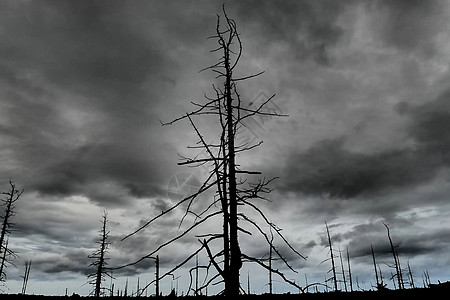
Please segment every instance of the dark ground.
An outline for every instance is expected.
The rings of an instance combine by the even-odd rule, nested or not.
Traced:
[[[426,288],[398,290],[372,291],[340,292],[316,293],[294,294],[275,294],[271,295],[267,294],[259,295],[243,295],[235,298],[238,299],[247,300],[254,300],[275,299],[279,300],[288,299],[295,299],[318,300],[322,299],[326,300],[347,299],[379,299],[383,300],[390,299],[402,299],[416,297],[428,297],[428,299],[436,299],[448,297],[448,292],[450,292],[450,287],[444,285],[431,288]],[[36,300],[42,299],[49,300],[55,300],[64,299],[71,300],[85,298],[93,298],[75,295],[69,296],[52,296],[32,295],[10,294],[0,294],[0,299],[3,300],[15,299]],[[183,297],[163,296],[160,299],[173,299],[177,298],[198,299],[203,299],[207,300],[212,299],[223,299],[223,296],[200,296],[196,297],[192,296]],[[125,297],[103,297],[113,300],[119,300]],[[138,298],[136,297],[126,297],[129,298]],[[156,297],[147,297],[152,299]],[[146,297],[138,297],[141,299]]]

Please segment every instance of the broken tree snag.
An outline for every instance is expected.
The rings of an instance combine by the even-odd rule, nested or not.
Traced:
[[[329,248],[330,250],[330,257],[332,265],[332,270],[334,287],[334,291],[338,291],[337,282],[336,270],[335,265],[334,256],[333,252],[332,243],[330,235],[328,226],[326,222],[325,223],[327,232]]]
[[[402,271],[399,259],[398,254],[392,241],[390,234],[390,230],[387,224],[383,223],[387,230],[387,233],[391,249],[391,252],[393,256],[394,261],[394,265],[396,272],[396,274],[394,275],[397,279],[399,289],[404,289],[404,283],[403,278]]]

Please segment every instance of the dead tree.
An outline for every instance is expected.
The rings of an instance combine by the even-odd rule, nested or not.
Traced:
[[[423,280],[424,288],[430,287],[431,283],[430,277],[428,272],[429,271],[425,269],[423,272],[423,277],[422,275]]]
[[[348,292],[347,285],[347,283],[345,273],[343,261],[342,256],[342,252],[339,247],[340,262],[341,264],[341,270],[343,278],[344,286],[345,291]]]
[[[195,283],[196,287],[194,295],[195,293],[196,297],[197,295],[201,295],[201,290],[199,290],[199,269],[198,258],[198,254],[196,257],[195,278]]]
[[[247,294],[249,295],[251,294],[250,281],[250,277],[249,272],[248,270],[247,279]]]
[[[348,246],[346,250],[347,254],[347,258],[348,270],[349,277],[350,291],[353,292],[352,274],[351,271],[350,258],[348,248]]]
[[[393,275],[397,278],[398,286],[399,289],[404,289],[404,283],[403,278],[402,271],[399,259],[398,254],[395,248],[390,235],[390,230],[387,224],[383,223],[387,230],[387,233],[391,249],[392,254],[394,259],[394,265],[396,272],[397,273]]]
[[[272,256],[273,254],[272,247],[270,247],[269,252],[269,293],[270,295],[273,294],[273,286],[272,269]]]
[[[244,106],[238,90],[238,83],[257,76],[264,72],[237,78],[234,73],[242,54],[242,45],[235,21],[229,17],[223,7],[223,18],[218,15],[215,35],[209,38],[216,40],[219,46],[210,53],[218,53],[220,57],[217,63],[204,69],[212,71],[216,75],[216,79],[222,81],[222,86],[212,85],[213,96],[205,95],[204,103],[192,102],[194,110],[163,125],[169,125],[183,121],[188,122],[195,132],[198,139],[197,143],[187,148],[196,149],[201,153],[193,158],[182,156],[179,165],[194,167],[199,166],[206,167],[209,173],[197,191],[181,200],[167,210],[156,216],[123,239],[130,237],[182,205],[186,206],[184,215],[180,221],[180,226],[185,223],[189,216],[193,218],[193,223],[176,236],[161,245],[147,255],[134,262],[122,267],[132,265],[150,257],[162,249],[214,218],[222,218],[222,225],[219,232],[209,232],[197,236],[201,246],[173,269],[164,274],[161,279],[184,265],[204,249],[208,258],[209,264],[195,268],[215,268],[215,275],[211,275],[198,289],[204,288],[211,284],[224,283],[223,295],[236,297],[240,292],[240,271],[243,262],[253,262],[278,275],[288,283],[301,289],[293,280],[289,280],[283,273],[268,266],[263,258],[253,257],[242,252],[239,242],[239,232],[250,235],[250,230],[244,229],[243,224],[252,227],[270,246],[274,243],[269,237],[261,222],[274,231],[276,235],[295,254],[304,259],[302,255],[290,245],[277,226],[269,220],[255,202],[259,200],[268,200],[265,195],[271,192],[269,185],[275,178],[268,180],[261,178],[254,180],[254,176],[262,173],[242,169],[237,160],[237,155],[251,150],[261,145],[262,141],[258,143],[243,142],[238,139],[239,131],[245,129],[246,121],[256,116],[272,117],[283,115],[266,107],[274,95],[256,107]],[[215,129],[216,134],[212,141],[203,133],[197,124],[196,118],[211,119],[211,129]],[[195,210],[200,195],[211,192],[215,195],[208,204],[202,203],[203,210]],[[243,210],[238,210],[239,207],[245,207],[254,211],[261,221],[256,221],[248,216]],[[291,271],[296,272],[282,255],[275,247],[270,247]],[[211,252],[211,246],[219,244],[220,251],[216,253]]]
[[[155,259],[155,294],[157,298],[160,294],[160,289],[159,285],[160,279],[159,262],[159,256],[157,255]]]
[[[270,230],[270,235],[269,252],[268,265],[269,263],[269,294],[272,295],[273,293],[273,273],[272,262],[277,259],[274,259],[273,256],[274,249],[273,240],[274,238],[272,230]],[[306,285],[307,287],[307,284]]]
[[[328,245],[330,253],[330,258],[332,266],[332,268],[331,270],[333,275],[332,279],[334,284],[334,291],[338,291],[337,282],[336,270],[335,265],[335,260],[334,262],[335,255],[333,254],[333,250],[331,237],[330,235],[328,226],[326,222],[325,222],[327,233],[328,241]]]
[[[4,207],[4,212],[1,218],[3,220],[2,225],[0,236],[0,255],[1,259],[0,266],[0,281],[6,281],[6,275],[4,269],[7,264],[13,263],[7,258],[17,256],[14,252],[7,247],[7,239],[5,240],[7,235],[11,234],[11,229],[13,225],[11,221],[11,217],[15,216],[15,202],[19,199],[23,192],[23,190],[17,190],[15,185],[11,180],[9,181],[10,189],[6,192],[2,192],[3,198],[0,199],[1,203]]]
[[[27,285],[28,283],[29,275],[31,267],[31,260],[29,261],[25,261],[25,270],[23,278],[22,292],[20,293],[25,294],[26,292]]]
[[[106,289],[102,287],[102,282],[108,277],[112,277],[110,268],[107,267],[109,258],[106,255],[108,251],[109,246],[111,243],[108,239],[110,233],[107,229],[107,213],[108,212],[104,211],[101,223],[102,224],[101,229],[99,232],[100,239],[97,243],[101,246],[95,252],[88,256],[88,258],[93,260],[90,265],[96,268],[96,272],[88,275],[89,283],[94,286],[93,295],[98,298],[103,293],[102,291]]]
[[[373,262],[375,275],[376,281],[376,287],[378,288],[380,285],[379,279],[378,275],[377,266],[374,253],[372,243],[371,246],[371,251]]]
[[[373,262],[375,275],[376,281],[376,289],[379,290],[385,290],[386,288],[386,284],[384,284],[382,275],[381,270],[378,271],[374,252],[372,244],[371,245],[371,250]]]
[[[413,288],[414,290],[415,287],[413,274],[411,269],[409,261],[407,263],[409,278],[411,288]]]

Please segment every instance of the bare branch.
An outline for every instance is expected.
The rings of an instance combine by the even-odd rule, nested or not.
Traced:
[[[252,262],[254,262],[258,264],[264,268],[275,273],[281,277],[285,282],[297,288],[303,293],[304,293],[304,289],[293,281],[286,278],[286,277],[283,273],[276,269],[273,269],[263,263],[258,259],[242,254],[243,258],[244,258]]]
[[[167,272],[158,278],[160,280],[166,277],[171,275],[177,270],[183,266],[200,252],[203,248],[203,245],[202,247],[198,249],[190,255],[183,261]],[[157,280],[155,279],[151,281],[145,286],[144,286],[139,295],[141,296],[146,289]]]
[[[216,184],[216,182],[215,181],[206,185],[207,181],[213,176],[211,175],[210,175],[203,185],[200,187],[199,191],[181,200],[167,210],[162,212],[158,215],[151,219],[133,232],[129,234],[120,240],[122,241],[137,233],[145,228],[156,220],[167,214],[175,209],[182,204],[196,197]]]
[[[122,266],[114,268],[115,269],[120,269],[137,264],[145,259],[149,258],[166,246],[171,244],[177,240],[181,238],[206,221],[217,215],[221,214],[221,210],[216,212],[212,213],[207,216],[204,218],[196,222],[187,229],[180,234],[178,235],[166,242],[157,247],[155,250],[148,254],[142,257],[136,261]]]

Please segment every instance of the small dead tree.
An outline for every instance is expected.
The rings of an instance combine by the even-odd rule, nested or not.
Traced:
[[[341,266],[341,270],[343,279],[344,287],[345,291],[348,292],[346,276],[345,277],[344,263],[343,265],[342,252],[340,248],[339,249],[339,253]]]
[[[415,289],[414,279],[412,270],[411,269],[409,261],[408,260],[407,264],[409,279],[410,284],[411,288]]]
[[[229,17],[223,6],[223,18],[218,15],[215,35],[209,38],[216,40],[219,46],[210,53],[219,53],[220,57],[217,63],[202,70],[210,70],[215,74],[217,79],[223,81],[221,86],[212,85],[214,96],[205,95],[206,102],[202,103],[192,102],[195,110],[162,125],[169,125],[182,121],[187,121],[196,133],[198,139],[197,144],[188,148],[200,150],[201,154],[192,158],[182,156],[179,165],[195,167],[200,166],[207,168],[208,174],[198,190],[155,217],[123,239],[130,237],[182,205],[186,206],[184,215],[180,221],[180,227],[190,215],[194,222],[180,234],[159,246],[152,252],[138,260],[123,267],[135,264],[150,257],[162,249],[214,218],[221,218],[222,228],[217,232],[208,232],[197,236],[200,247],[179,264],[165,274],[161,278],[169,275],[195,257],[203,249],[210,260],[207,265],[196,266],[195,268],[205,268],[208,272],[212,266],[216,270],[215,275],[211,275],[197,290],[205,289],[211,284],[224,283],[223,295],[234,296],[240,294],[240,272],[243,262],[253,262],[278,275],[286,282],[301,289],[294,281],[289,279],[281,272],[266,264],[266,259],[251,256],[242,252],[239,242],[239,233],[251,235],[251,231],[244,229],[243,224],[252,227],[269,244],[274,253],[291,271],[296,272],[274,245],[266,230],[261,224],[250,217],[242,208],[253,210],[267,228],[271,229],[298,257],[305,259],[286,239],[281,232],[282,230],[269,220],[255,202],[259,200],[267,200],[266,195],[272,191],[269,185],[275,178],[268,180],[261,178],[254,181],[253,176],[262,174],[260,172],[243,170],[237,160],[237,155],[251,150],[263,144],[238,140],[239,131],[246,128],[245,122],[256,116],[281,116],[283,115],[266,107],[275,95],[270,97],[256,107],[244,106],[238,88],[238,83],[256,77],[264,72],[238,78],[234,75],[242,53],[242,44],[235,21]],[[197,125],[197,118],[204,120],[211,117],[216,134],[210,139]],[[202,210],[195,210],[200,194],[215,193],[210,203],[201,203]],[[215,253],[211,250],[213,244],[221,250]]]
[[[8,259],[17,255],[14,252],[8,248],[7,235],[11,234],[11,229],[13,225],[11,219],[15,214],[15,202],[19,199],[23,192],[23,190],[16,189],[15,183],[10,180],[9,182],[10,188],[7,192],[2,192],[3,198],[0,199],[1,203],[4,208],[4,213],[0,217],[3,221],[0,236],[0,255],[1,259],[0,264],[0,281],[6,281],[6,275],[4,270],[7,264],[12,264],[12,262]]]
[[[371,251],[373,262],[375,275],[376,281],[376,289],[380,291],[386,289],[386,284],[384,284],[382,275],[381,270],[377,270],[377,265],[373,248],[372,243],[371,245]]]
[[[424,271],[423,269],[423,274],[422,276],[424,288],[426,288],[430,287],[431,283],[430,277],[427,269],[425,269]]]
[[[23,278],[22,292],[20,293],[25,294],[26,292],[26,290],[29,278],[29,274],[31,269],[31,260],[29,261],[25,261],[25,270]]]
[[[390,230],[387,224],[383,223],[387,230],[387,233],[391,249],[391,252],[393,256],[394,260],[394,265],[396,272],[393,276],[397,277],[398,287],[400,289],[404,289],[404,283],[403,278],[402,271],[399,259],[398,254],[392,241],[390,234]]]
[[[159,258],[158,254],[155,258],[155,293],[156,297],[160,296],[160,286],[159,288],[160,278],[159,262]]]
[[[336,256],[333,253],[332,241],[331,238],[328,225],[327,226],[327,222],[325,222],[328,240],[328,246],[330,253],[330,257],[329,259],[331,260],[332,268],[330,271],[332,271],[333,277],[331,278],[333,281],[334,287],[334,291],[338,291],[337,280],[336,272],[335,261],[334,260]],[[327,258],[326,260],[328,260]]]
[[[350,291],[353,292],[352,274],[351,272],[350,257],[348,247],[347,247],[346,251],[347,257],[348,271],[349,277]]]
[[[374,268],[375,275],[376,281],[376,287],[378,288],[380,285],[380,283],[378,275],[377,266],[374,253],[372,243],[371,245],[371,251],[372,257]]]
[[[93,285],[94,289],[92,293],[95,297],[99,297],[103,293],[102,291],[106,289],[102,287],[102,282],[108,277],[112,278],[112,275],[110,273],[111,269],[107,267],[109,258],[106,255],[108,251],[109,246],[111,243],[108,239],[110,233],[107,229],[107,224],[108,220],[106,211],[104,211],[101,222],[102,226],[99,232],[100,239],[97,243],[100,245],[98,250],[97,250],[87,257],[93,260],[90,265],[96,268],[95,272],[88,275],[89,283]]]
[[[247,294],[249,295],[251,294],[250,281],[250,277],[249,272],[248,270],[247,277]]]
[[[273,235],[272,231],[270,231],[271,237],[269,247],[269,293],[270,295],[273,294],[273,277],[272,273],[273,267],[272,269],[273,253]]]

